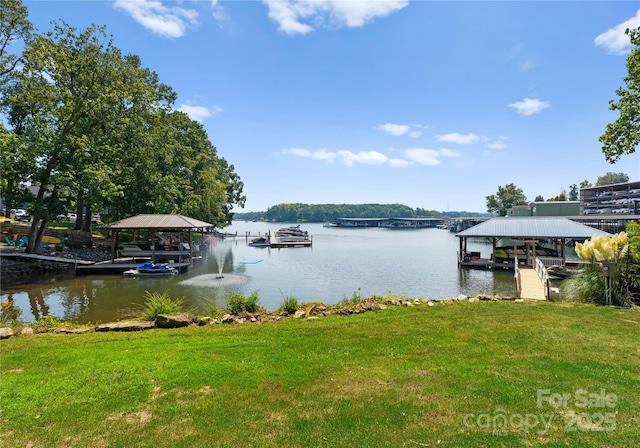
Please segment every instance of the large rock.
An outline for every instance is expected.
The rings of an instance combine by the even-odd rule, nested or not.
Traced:
[[[111,323],[103,324],[96,327],[94,331],[140,331],[156,327],[155,326],[155,322],[151,321],[122,321],[124,322]]]
[[[168,315],[164,315],[162,314],[157,316],[155,322],[157,327],[164,328],[177,328],[189,326],[193,322],[190,316],[186,314]]]
[[[7,327],[2,327],[4,328],[0,328],[0,339],[7,339],[13,336],[14,334],[13,330],[12,329]]]

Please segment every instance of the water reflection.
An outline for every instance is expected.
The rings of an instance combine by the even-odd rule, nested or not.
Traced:
[[[21,320],[32,321],[51,314],[61,319],[84,323],[95,323],[139,317],[147,293],[169,293],[172,298],[185,298],[185,305],[197,311],[207,310],[212,302],[222,307],[229,291],[237,291],[246,295],[258,290],[262,305],[269,309],[277,309],[284,296],[295,296],[302,302],[318,301],[333,304],[359,290],[364,296],[383,295],[387,292],[436,299],[460,295],[492,294],[513,295],[513,273],[458,269],[456,255],[459,248],[458,239],[449,232],[438,229],[425,229],[405,231],[387,231],[375,228],[361,229],[329,229],[317,224],[304,225],[313,237],[313,247],[273,249],[247,246],[250,240],[244,237],[210,241],[202,259],[188,272],[173,277],[153,278],[129,278],[121,275],[71,276],[57,275],[33,279],[22,284],[3,288],[0,301],[7,302],[7,310],[22,311]],[[251,235],[266,234],[269,223],[235,223],[239,234],[249,231]],[[485,241],[470,242],[468,250],[479,251],[485,256],[489,255],[492,246]],[[215,279],[222,272],[223,278]]]

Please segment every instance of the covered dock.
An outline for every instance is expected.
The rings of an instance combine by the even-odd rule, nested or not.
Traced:
[[[179,266],[185,261],[192,265],[194,253],[193,230],[201,229],[203,241],[205,229],[213,230],[214,225],[203,221],[177,214],[141,214],[107,224],[103,227],[113,230],[111,237],[112,253],[112,265],[116,262],[119,231],[130,230],[134,232],[141,230],[147,230],[150,234],[150,248],[146,250],[135,250],[134,245],[127,244],[121,256],[133,258],[149,257],[154,263],[157,257],[175,257]],[[156,247],[156,234],[163,231],[168,232],[177,232],[188,231],[188,250],[174,250]]]
[[[526,266],[533,267],[536,257],[543,254],[536,254],[536,250],[541,242],[546,242],[557,252],[562,264],[566,265],[566,247],[568,242],[583,241],[597,235],[609,236],[612,234],[573,221],[567,218],[549,217],[503,217],[491,219],[456,234],[459,240],[458,265],[464,267],[486,269],[514,269],[514,261],[495,258],[498,241],[508,238],[513,246],[525,247],[520,261]],[[489,257],[483,257],[478,253],[471,253],[467,251],[467,243],[469,238],[484,238],[490,241],[492,245],[492,252]]]

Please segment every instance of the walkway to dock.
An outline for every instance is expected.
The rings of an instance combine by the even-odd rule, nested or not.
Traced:
[[[521,289],[520,294],[520,298],[527,299],[546,300],[545,293],[545,289],[543,284],[536,271],[531,268],[519,268],[520,282]]]

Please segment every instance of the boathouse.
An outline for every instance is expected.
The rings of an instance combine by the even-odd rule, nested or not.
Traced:
[[[130,230],[134,232],[141,230],[147,230],[150,234],[149,240],[151,244],[149,254],[134,246],[122,251],[120,255],[135,259],[136,256],[140,257],[146,255],[151,257],[152,261],[155,261],[157,256],[166,256],[170,255],[180,259],[184,258],[189,260],[191,264],[193,260],[193,248],[192,231],[195,229],[201,229],[203,233],[205,228],[213,229],[214,225],[209,223],[185,216],[174,214],[143,214],[131,217],[107,224],[103,227],[113,230],[112,237],[112,262],[115,261],[117,249],[118,233],[123,230]],[[189,249],[182,251],[173,251],[168,254],[157,249],[155,245],[156,233],[162,231],[188,231],[188,237]]]
[[[508,239],[513,248],[514,253],[518,252],[516,246],[520,248],[524,260],[518,260],[529,266],[533,266],[537,255],[535,250],[544,244],[556,251],[564,266],[566,262],[566,245],[577,241],[581,242],[596,235],[610,236],[612,234],[576,222],[566,218],[534,217],[502,217],[491,219],[456,234],[459,240],[458,265],[464,267],[487,269],[514,269],[513,260],[496,258],[496,252],[499,242]],[[492,252],[489,257],[483,257],[478,253],[468,253],[467,248],[467,242],[469,238],[484,238],[490,241],[492,245]]]

